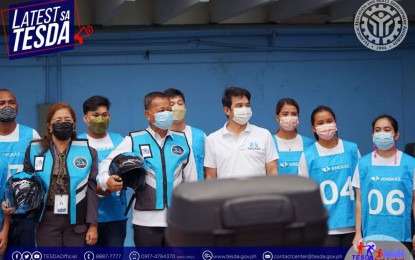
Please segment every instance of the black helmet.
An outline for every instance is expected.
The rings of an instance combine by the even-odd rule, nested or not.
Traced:
[[[8,204],[8,207],[14,207],[17,213],[25,213],[31,210],[38,208],[44,200],[45,192],[45,186],[41,178],[35,174],[28,173],[24,172],[19,172],[9,178],[7,181],[5,189],[5,198]]]
[[[110,175],[116,175],[121,177],[124,185],[124,187],[129,187],[135,190],[141,190],[144,188],[147,171],[145,169],[145,163],[143,158],[135,153],[123,153],[116,156],[112,161],[110,165]]]

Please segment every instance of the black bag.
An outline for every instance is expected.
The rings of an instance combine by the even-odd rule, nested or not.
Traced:
[[[224,179],[182,184],[174,190],[171,207],[168,212],[167,219],[166,239],[169,246],[322,246],[327,236],[327,213],[322,203],[319,189],[314,181],[303,177],[287,176],[270,176],[234,179]]]

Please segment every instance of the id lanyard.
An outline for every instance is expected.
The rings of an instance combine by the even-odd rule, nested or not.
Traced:
[[[53,155],[55,159],[58,163],[57,171],[58,169],[58,171],[56,183],[58,186],[60,194],[55,194],[54,203],[54,214],[68,214],[68,206],[69,198],[68,194],[63,194],[64,192],[64,179],[63,179],[65,171],[64,164],[64,162],[66,158],[67,153],[67,149],[63,152],[65,152],[65,156],[62,156],[62,154],[59,154],[53,142],[51,148]]]

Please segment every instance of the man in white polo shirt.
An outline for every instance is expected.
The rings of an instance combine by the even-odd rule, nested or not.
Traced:
[[[251,94],[248,90],[237,87],[230,87],[226,89],[222,98],[223,109],[229,121],[225,123],[224,127],[209,135],[206,140],[205,149],[204,171],[206,179],[225,178],[256,176],[262,176],[268,174],[278,175],[277,164],[278,154],[273,141],[272,136],[268,130],[256,126],[248,123],[252,113],[250,105]]]

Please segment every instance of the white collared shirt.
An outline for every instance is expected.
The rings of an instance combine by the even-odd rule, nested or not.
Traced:
[[[279,158],[271,133],[267,130],[248,123],[246,127],[237,138],[228,131],[226,127],[228,122],[226,122],[224,127],[209,135],[206,140],[205,149],[205,154],[204,167],[217,168],[217,178],[230,178],[237,177],[260,176],[266,175],[266,163],[274,161]]]

